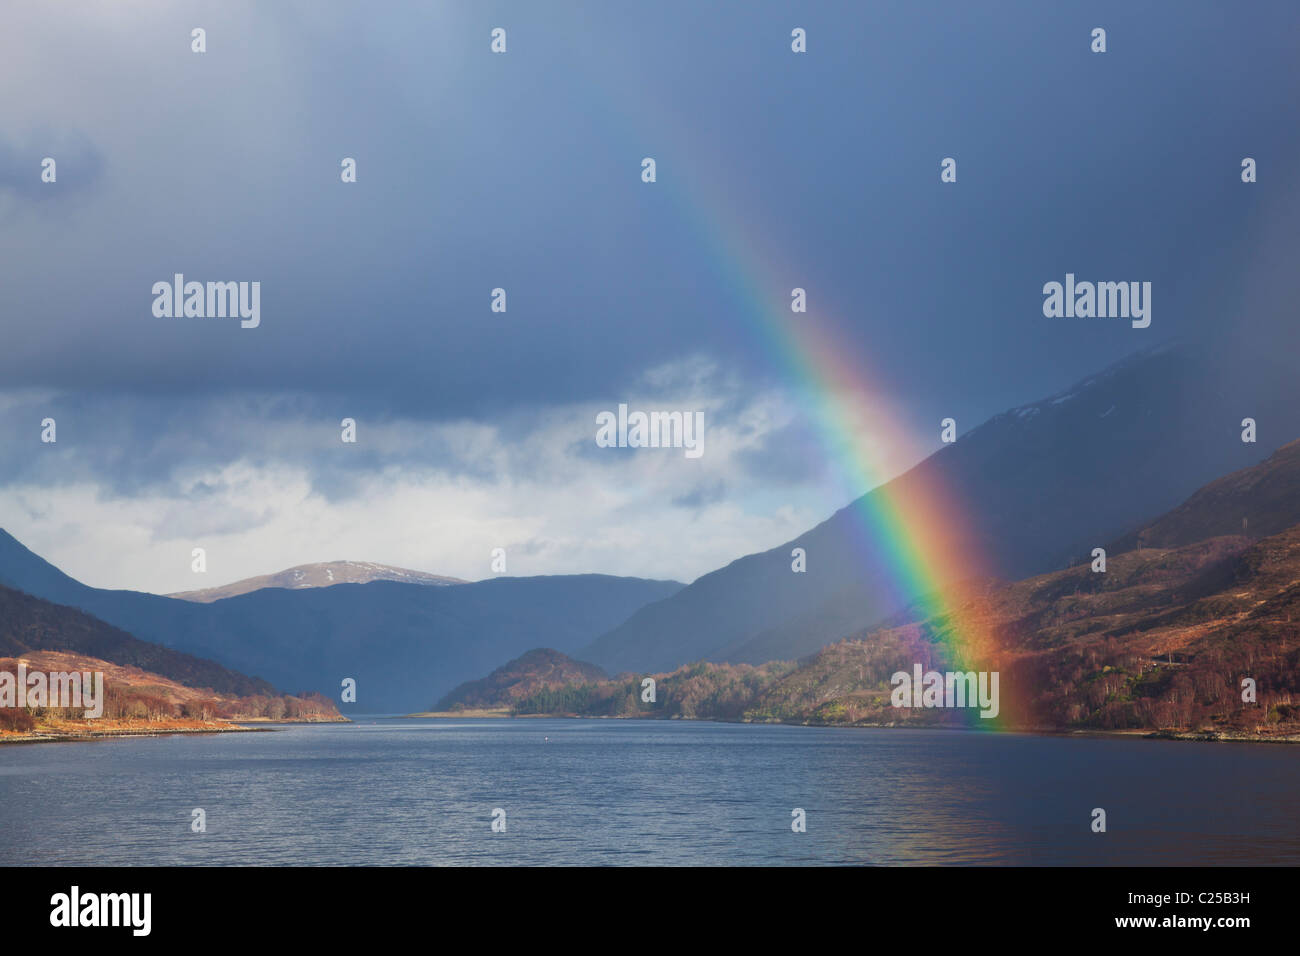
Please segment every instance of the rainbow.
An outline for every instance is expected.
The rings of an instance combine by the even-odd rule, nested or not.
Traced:
[[[1000,656],[991,631],[956,611],[967,595],[961,584],[984,567],[958,494],[929,477],[930,470],[912,470],[906,483],[888,480],[934,448],[886,414],[892,400],[872,382],[880,380],[871,369],[847,358],[848,350],[838,346],[836,318],[820,308],[813,290],[807,312],[796,314],[767,277],[790,275],[773,248],[765,248],[763,237],[774,234],[728,203],[725,182],[704,182],[698,166],[673,164],[657,168],[655,185],[693,227],[694,236],[739,306],[730,316],[741,336],[757,335],[771,364],[794,393],[850,493],[866,547],[871,546],[884,557],[892,578],[889,585],[900,607],[914,603],[930,618],[944,618],[948,625],[937,635],[948,665],[961,670],[986,668]],[[1001,717],[984,721],[971,712],[971,726],[1006,725],[1009,707],[1004,699]],[[673,128],[675,123],[651,104],[644,105],[660,127]],[[644,154],[634,150],[629,153],[629,173]],[[620,119],[630,114],[625,103],[613,114]],[[681,134],[670,139],[686,143]]]
[[[744,291],[737,317],[763,334],[780,371],[788,377],[806,415],[831,461],[836,465],[848,487],[857,491],[851,506],[864,537],[863,548],[874,546],[892,576],[891,589],[899,606],[916,605],[927,619],[945,619],[948,625],[937,633],[944,661],[956,670],[988,669],[988,660],[998,658],[991,631],[958,611],[969,595],[962,586],[983,565],[958,492],[936,481],[933,470],[918,468],[907,473],[907,483],[889,478],[900,473],[897,463],[921,461],[927,449],[895,419],[871,414],[871,408],[888,404],[873,397],[871,370],[847,358],[849,350],[837,347],[833,323],[811,305],[807,313],[792,313],[786,300],[755,295],[756,281],[739,282],[750,272],[769,275],[751,264],[768,261],[756,255],[748,236],[759,235],[758,230],[730,230],[725,245],[719,232],[709,234],[715,262],[725,263],[731,288]],[[973,710],[968,713],[970,726],[990,729],[1004,725],[1008,711],[1004,703],[1002,715],[991,720],[980,719]],[[934,439],[938,438],[940,422],[935,422]]]

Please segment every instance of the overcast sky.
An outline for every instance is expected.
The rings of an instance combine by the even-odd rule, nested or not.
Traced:
[[[1294,216],[1297,144],[1295,47],[1300,5],[1279,3],[1054,4],[701,2],[192,3],[6,3],[0,39],[0,525],[67,572],[93,585],[165,592],[207,586],[315,560],[364,559],[475,579],[488,576],[491,549],[505,547],[511,575],[595,571],[685,580],[794,536],[938,447],[940,418],[955,416],[962,432],[1006,408],[1043,398],[1134,350],[1173,338],[1293,325]],[[1152,325],[1044,318],[1041,287],[1069,271],[1084,279],[1153,282]],[[595,447],[595,414],[624,402],[634,408],[705,412],[704,455]],[[261,323],[154,316],[152,286],[180,272],[189,280],[261,282]],[[808,412],[827,400],[844,404],[872,466],[847,472]],[[830,390],[789,351],[805,325],[853,371],[856,391]],[[208,575],[190,573],[191,548],[207,548]],[[1242,157],[1257,158],[1260,182],[1240,183]],[[794,286],[808,289],[808,313],[789,312]],[[957,183],[940,183],[942,158],[957,159]],[[339,440],[343,417],[358,421],[357,444]],[[340,182],[342,158],[357,159],[357,183]],[[57,420],[57,444],[40,443],[43,418]],[[207,53],[191,53],[192,28],[206,29]],[[792,28],[807,30],[807,53],[791,52]],[[1089,51],[1096,26],[1107,29],[1107,53]],[[490,52],[494,27],[506,29],[507,53]],[[507,289],[507,312],[489,311],[495,287]],[[45,156],[57,159],[57,182],[40,181]],[[640,180],[645,156],[657,160],[657,183]]]

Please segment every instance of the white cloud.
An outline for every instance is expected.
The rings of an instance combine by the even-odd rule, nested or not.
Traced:
[[[494,422],[369,421],[359,417],[357,445],[340,442],[337,421],[279,416],[224,422],[223,440],[244,433],[226,461],[197,463],[187,443],[152,481],[115,488],[80,474],[66,483],[40,483],[21,475],[0,491],[0,525],[67,573],[94,586],[166,592],[211,586],[308,562],[342,559],[372,561],[472,579],[487,578],[492,548],[506,548],[510,575],[594,572],[689,580],[747,553],[775,546],[800,534],[846,502],[832,484],[809,480],[774,492],[770,481],[753,468],[752,456],[797,419],[782,394],[767,391],[746,399],[740,385],[694,357],[673,368],[654,368],[622,400],[633,408],[704,411],[704,456],[688,460],[681,449],[596,448],[596,404],[514,410]],[[192,547],[206,548],[209,573],[200,578],[189,569]],[[226,402],[220,409],[254,410],[265,405]],[[342,475],[346,491],[330,487]]]

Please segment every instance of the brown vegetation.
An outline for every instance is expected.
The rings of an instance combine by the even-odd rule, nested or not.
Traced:
[[[103,673],[105,684],[103,714],[96,718],[85,718],[85,708],[29,707],[0,707],[0,736],[89,735],[122,732],[151,732],[231,728],[235,722],[258,720],[328,721],[343,720],[332,701],[316,693],[299,696],[264,694],[240,696],[218,694],[210,689],[193,688],[143,670],[67,652],[42,651],[15,658],[0,658],[0,670],[17,675],[19,662],[25,664],[28,673],[71,671]]]
[[[981,726],[973,710],[891,707],[891,675],[920,663],[924,670],[998,671],[1002,714],[989,725],[1009,729],[1157,731],[1232,737],[1273,738],[1300,735],[1300,528],[1299,524],[1269,538],[1220,537],[1173,549],[1145,549],[1111,557],[1103,574],[1085,565],[1015,583],[973,585],[940,612],[915,610],[880,628],[829,646],[795,664],[741,665],[698,663],[656,676],[657,703],[641,702],[641,675],[544,687],[512,700],[514,713],[598,716],[680,717],[852,725]],[[1242,700],[1244,678],[1255,681],[1255,701]]]

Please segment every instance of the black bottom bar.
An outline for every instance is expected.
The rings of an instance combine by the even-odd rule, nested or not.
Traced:
[[[668,869],[284,868],[12,868],[5,870],[6,938],[10,943],[32,938],[119,939],[128,942],[247,944],[400,940],[413,934],[431,945],[465,936],[487,946],[516,940],[588,947],[599,932],[635,946],[661,947],[666,939],[720,939],[734,946],[746,940],[771,945],[778,924],[814,944],[842,935],[868,946],[887,939],[979,944],[1132,939],[1138,943],[1200,939],[1230,946],[1267,939],[1287,931],[1290,870],[1269,868],[1143,869],[964,868]],[[118,926],[55,926],[52,922],[71,923],[75,885],[78,921],[118,922]],[[149,894],[145,936],[145,898],[102,894]]]

